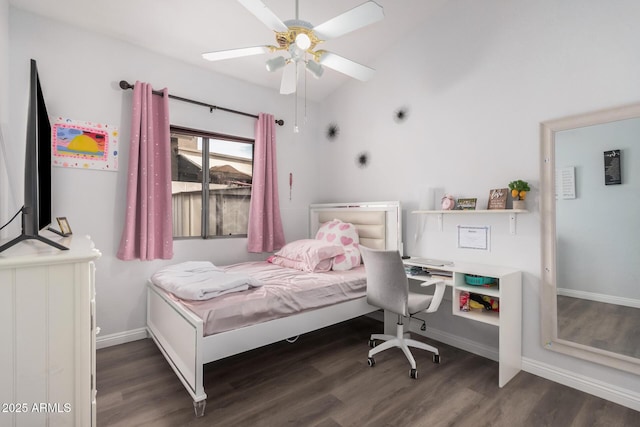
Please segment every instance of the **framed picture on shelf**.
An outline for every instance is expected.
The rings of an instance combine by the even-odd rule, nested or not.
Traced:
[[[489,196],[487,209],[491,210],[494,209],[506,209],[507,203],[508,194],[510,193],[508,188],[503,188],[501,189],[494,189],[490,190],[490,194]]]
[[[460,210],[475,210],[476,206],[477,198],[461,198],[457,200],[457,204]]]
[[[72,235],[72,231],[66,217],[56,217],[57,221],[59,225],[61,234],[64,236],[68,236]]]

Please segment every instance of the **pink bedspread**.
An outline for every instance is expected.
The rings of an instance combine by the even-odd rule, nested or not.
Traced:
[[[263,322],[365,296],[366,292],[366,278],[363,265],[348,271],[333,271],[321,273],[310,273],[282,267],[265,262],[248,262],[222,267],[227,272],[243,272],[263,282],[264,286],[240,292],[228,294],[205,301],[195,301],[175,299],[188,308],[204,321],[204,336],[211,335]]]

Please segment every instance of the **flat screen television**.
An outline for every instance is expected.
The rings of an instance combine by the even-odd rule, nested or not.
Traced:
[[[24,190],[24,204],[21,209],[22,217],[22,230],[21,235],[0,246],[0,252],[5,250],[24,240],[34,239],[62,250],[69,249],[58,243],[39,235],[39,231],[50,225],[51,219],[51,127],[38,74],[36,61],[32,59],[30,66],[30,83],[26,139]]]

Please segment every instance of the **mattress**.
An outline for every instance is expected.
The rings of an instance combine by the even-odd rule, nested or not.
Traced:
[[[366,296],[366,277],[364,267],[360,266],[348,271],[333,271],[321,273],[311,273],[278,266],[264,261],[262,262],[249,262],[220,267],[229,272],[243,272],[261,281],[263,286],[244,291],[227,294],[204,301],[181,300],[172,294],[168,294],[204,321],[204,336],[232,330],[310,310],[315,309]]]

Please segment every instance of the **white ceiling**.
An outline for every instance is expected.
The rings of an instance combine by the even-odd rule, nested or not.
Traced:
[[[265,70],[264,61],[277,54],[271,54],[212,62],[200,58],[203,52],[276,43],[272,32],[236,1],[231,0],[10,0],[11,6],[122,40],[171,57],[252,83],[279,90],[281,70],[271,73]],[[323,48],[363,64],[375,68],[376,57],[424,20],[447,0],[376,0],[384,9],[384,20],[323,44]],[[366,0],[299,0],[299,18],[317,25],[360,4]],[[310,79],[307,86],[307,97],[319,101],[351,78],[327,68],[320,80]],[[283,21],[295,18],[295,0],[262,0]]]

